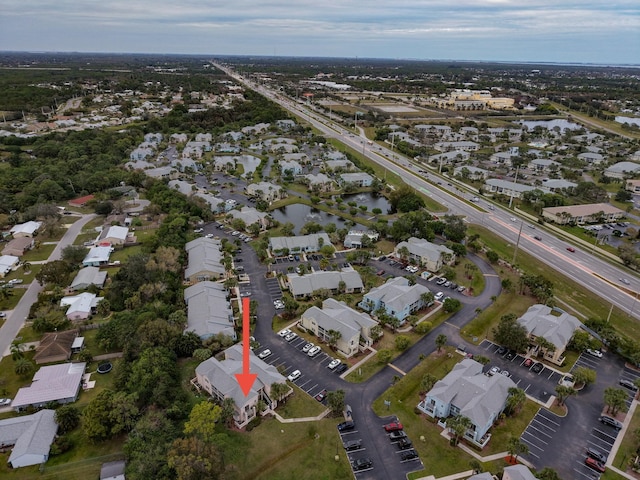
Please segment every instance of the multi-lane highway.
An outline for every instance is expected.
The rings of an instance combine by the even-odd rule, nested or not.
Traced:
[[[612,304],[634,317],[640,320],[640,305],[636,305],[640,288],[640,279],[628,270],[604,260],[593,254],[593,247],[569,243],[557,237],[547,229],[536,224],[534,228],[511,211],[495,206],[489,209],[489,205],[481,201],[477,203],[469,202],[473,194],[458,190],[458,186],[448,184],[449,180],[442,179],[434,173],[420,173],[417,167],[409,159],[378,144],[370,145],[363,133],[358,136],[305,105],[296,102],[249,80],[237,74],[227,67],[216,63],[217,67],[238,81],[266,96],[286,109],[307,121],[326,136],[331,137],[360,152],[389,171],[400,175],[407,184],[424,193],[448,208],[449,213],[464,215],[468,222],[483,225],[513,245],[518,244],[518,248],[534,256],[551,269],[562,273],[602,298],[604,302]],[[570,246],[574,248],[574,253],[567,250]]]

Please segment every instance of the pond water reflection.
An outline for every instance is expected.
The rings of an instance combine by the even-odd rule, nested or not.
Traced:
[[[276,209],[270,212],[271,216],[276,220],[282,223],[290,222],[295,226],[294,233],[298,234],[301,227],[310,222],[314,222],[324,226],[329,223],[333,223],[339,228],[343,228],[345,220],[341,217],[319,210],[304,204],[293,204]]]

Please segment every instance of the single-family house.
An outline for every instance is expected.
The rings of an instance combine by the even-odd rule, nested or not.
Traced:
[[[347,305],[332,298],[323,300],[322,309],[314,306],[306,310],[301,317],[300,325],[307,330],[326,342],[335,342],[335,346],[338,351],[348,358],[370,346],[373,342],[370,329],[379,324],[367,314],[356,311]],[[339,336],[333,333],[339,331]]]
[[[394,252],[395,257],[409,261],[413,260],[419,265],[424,267],[431,272],[438,272],[443,265],[448,265],[455,261],[455,255],[453,251],[445,246],[432,243],[426,240],[414,237],[410,237],[407,241],[401,242],[395,247]]]
[[[490,156],[490,161],[495,164],[507,166],[512,166],[513,159],[518,157],[519,153],[511,151],[505,151],[503,152],[496,152]]]
[[[206,142],[211,142],[212,140],[212,134],[210,133],[199,133],[195,135],[195,142],[205,143]]]
[[[259,182],[247,185],[246,190],[247,195],[255,197],[258,197],[263,200],[270,203],[271,202],[279,199],[286,195],[281,186],[274,184],[270,182]]]
[[[491,436],[489,430],[505,408],[510,388],[515,388],[516,384],[508,377],[501,375],[489,376],[483,373],[483,365],[470,358],[466,358],[454,366],[453,370],[441,380],[437,382],[418,405],[418,409],[432,418],[445,419],[451,416],[464,416],[470,419],[472,424],[462,437],[479,447],[486,446]]]
[[[528,333],[529,341],[529,354],[534,357],[539,356],[557,365],[562,365],[565,359],[564,352],[575,331],[581,326],[581,322],[575,317],[559,309],[540,304],[531,306],[517,321],[521,325],[525,327]],[[542,338],[546,341],[541,343],[538,338]]]
[[[56,437],[58,426],[55,420],[55,411],[51,409],[43,409],[31,415],[21,416],[0,420],[0,449],[4,450],[13,446],[8,462],[11,468],[18,468],[43,464],[49,459],[50,448]]]
[[[2,255],[10,255],[20,257],[24,255],[27,251],[33,248],[35,242],[32,237],[19,237],[13,239],[6,244],[2,251]]]
[[[42,225],[42,222],[34,221],[29,221],[24,223],[13,226],[10,230],[10,232],[14,238],[27,237],[34,237],[38,232]]]
[[[295,127],[296,125],[295,121],[294,121],[290,119],[284,119],[280,120],[276,120],[276,126],[281,129],[284,130],[289,130]]]
[[[235,219],[242,220],[247,228],[251,225],[258,224],[261,230],[266,230],[270,223],[270,217],[268,213],[259,211],[256,208],[244,206],[239,210],[230,210],[229,215]]]
[[[217,280],[223,278],[225,274],[225,268],[223,262],[223,254],[220,241],[204,237],[200,237],[187,243],[185,247],[188,257],[188,265],[185,270],[184,279],[192,283],[213,280]]]
[[[188,139],[188,138],[187,134],[183,133],[175,133],[170,135],[170,142],[173,143],[186,143]]]
[[[566,206],[554,207],[547,207],[542,209],[543,218],[547,221],[554,222],[561,225],[570,224],[576,224],[581,225],[585,223],[604,222],[614,222],[625,216],[626,212],[611,205],[604,203],[598,204],[590,204]]]
[[[236,340],[233,313],[228,298],[228,293],[222,284],[209,281],[202,281],[185,289],[184,294],[185,303],[187,307],[187,325],[185,331],[191,331],[197,334],[201,339],[205,340],[213,336],[221,334]]]
[[[84,292],[74,296],[69,296],[63,297],[60,301],[60,307],[68,307],[65,315],[69,320],[74,321],[85,320],[95,313],[98,304],[104,297],[98,297],[92,293]]]
[[[144,135],[144,142],[151,144],[158,145],[162,142],[163,138],[163,134],[161,133],[148,133]]]
[[[351,268],[340,271],[316,271],[302,275],[295,273],[288,274],[286,283],[292,296],[297,299],[306,298],[316,292],[321,290],[328,291],[332,294],[345,293],[358,293],[362,292],[364,286],[361,278],[358,272]]]
[[[179,177],[179,171],[172,166],[168,165],[166,166],[157,167],[143,170],[144,174],[149,177],[159,179],[174,179]]]
[[[19,263],[19,257],[12,255],[4,255],[4,254],[0,256],[0,278],[4,278],[6,275],[17,267]]]
[[[98,267],[88,266],[79,270],[68,289],[72,291],[78,291],[86,289],[93,285],[99,288],[103,288],[108,274],[107,270],[101,271]]]
[[[231,210],[232,206],[226,203],[224,199],[215,196],[209,193],[197,192],[192,196],[202,199],[208,206],[212,212],[216,213],[220,213],[225,212]]]
[[[239,428],[243,428],[259,414],[272,413],[282,398],[276,398],[272,393],[272,385],[277,384],[286,385],[286,380],[275,367],[265,362],[250,352],[251,373],[258,374],[247,396],[242,390],[236,376],[243,372],[243,353],[241,344],[237,344],[224,351],[224,360],[212,357],[199,364],[195,369],[196,378],[191,382],[205,391],[221,403],[226,399],[233,399],[234,411],[233,417],[235,425]],[[262,412],[258,409],[261,402],[266,409]],[[287,396],[292,393],[291,388],[283,397]]]
[[[537,478],[526,465],[520,464],[511,465],[504,467],[503,472],[502,480],[538,480],[538,476]]]
[[[154,154],[154,149],[147,147],[141,147],[139,146],[133,150],[130,154],[130,160],[134,161],[138,161],[142,160],[143,161],[153,156]]]
[[[338,175],[338,183],[343,187],[347,185],[353,185],[358,188],[370,187],[373,182],[373,177],[367,173],[363,172],[356,172],[354,173],[343,173]]]
[[[396,277],[389,280],[380,286],[373,288],[365,294],[362,300],[358,305],[362,309],[369,312],[376,312],[382,308],[387,314],[396,318],[403,324],[408,316],[432,303],[433,299],[428,288],[421,284],[417,283],[410,285],[408,279],[401,277]]]
[[[528,168],[536,174],[542,174],[549,173],[554,171],[558,171],[561,165],[559,162],[553,160],[541,158],[539,158],[529,161]]]
[[[275,256],[284,255],[291,253],[299,253],[301,252],[310,253],[319,251],[322,246],[327,245],[331,245],[331,241],[329,237],[325,232],[305,235],[300,235],[292,237],[271,237],[269,240],[269,246],[270,250]]]
[[[43,335],[37,347],[34,357],[36,364],[59,362],[69,360],[72,353],[72,347],[79,331],[74,329],[60,332],[48,332]]]
[[[109,262],[109,258],[113,249],[112,247],[108,246],[97,246],[91,248],[85,257],[82,262],[83,266],[95,266],[97,267],[107,265]]]
[[[19,389],[11,405],[14,410],[18,412],[30,407],[37,408],[42,408],[50,402],[56,402],[62,404],[76,402],[79,393],[86,367],[86,363],[81,362],[79,363],[64,363],[41,367],[34,375],[31,385]]]
[[[107,245],[123,245],[127,242],[127,238],[130,230],[126,227],[116,225],[112,225],[107,228],[103,228],[103,229],[99,237],[99,244],[103,246]]]
[[[199,189],[196,184],[192,183],[182,180],[172,180],[167,183],[169,187],[178,191],[184,195],[189,196]]]

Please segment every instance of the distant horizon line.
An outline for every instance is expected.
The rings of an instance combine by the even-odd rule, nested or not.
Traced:
[[[35,54],[52,55],[56,54],[75,55],[116,55],[128,56],[133,55],[173,57],[211,57],[216,58],[233,57],[266,58],[317,59],[355,60],[359,61],[374,60],[426,62],[446,62],[496,64],[514,64],[556,66],[599,67],[640,68],[640,63],[607,63],[583,62],[516,60],[482,60],[443,58],[442,59],[428,58],[398,57],[340,56],[302,55],[278,55],[256,54],[224,54],[202,53],[167,53],[135,52],[105,52],[93,51],[89,52],[77,51],[19,50],[6,50],[0,49],[0,54]]]

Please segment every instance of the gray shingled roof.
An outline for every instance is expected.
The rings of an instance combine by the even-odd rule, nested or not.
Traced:
[[[351,269],[339,272],[333,271],[318,271],[303,275],[302,276],[295,273],[287,274],[287,281],[289,285],[291,293],[295,296],[302,295],[308,295],[315,291],[323,289],[333,290],[338,288],[341,281],[344,281],[347,289],[363,289],[363,284],[362,279],[357,271]]]
[[[370,298],[375,301],[379,300],[394,311],[402,311],[406,305],[411,305],[419,300],[421,295],[430,292],[428,288],[420,284],[409,285],[409,281],[403,277],[396,277],[389,280],[381,286],[371,289],[365,296],[365,300]]]
[[[185,289],[184,294],[185,303],[187,304],[187,313],[188,323],[186,331],[192,331],[202,338],[207,338],[220,333],[230,336],[235,339],[235,334],[233,320],[233,314],[229,302],[226,297],[227,293],[223,285],[209,281],[202,281]]]
[[[185,278],[189,278],[194,275],[204,271],[211,272],[221,275],[225,274],[225,269],[222,263],[223,254],[220,249],[221,245],[219,241],[204,237],[200,237],[186,244],[185,249],[188,254],[188,266],[185,270]]]
[[[15,409],[22,407],[70,398],[75,398],[79,390],[80,383],[84,374],[86,363],[66,363],[55,365],[41,367],[36,373],[30,386],[19,389],[12,403],[12,407]]]
[[[0,444],[10,445],[14,445],[8,461],[12,464],[16,462],[16,466],[25,466],[33,464],[38,464],[48,459],[50,447],[55,437],[58,426],[55,420],[55,410],[43,409],[32,415],[13,418],[0,421]],[[24,456],[36,456],[35,463],[22,463],[25,461]]]
[[[423,258],[427,258],[433,262],[437,262],[442,254],[452,255],[453,251],[443,245],[438,245],[423,239],[414,237],[410,237],[407,241],[399,243],[394,250],[397,252],[403,247],[407,247],[410,254]]]
[[[436,383],[427,396],[436,398],[447,404],[452,404],[460,409],[460,414],[467,417],[476,425],[483,426],[487,424],[492,417],[497,417],[504,407],[509,388],[516,387],[515,383],[510,379],[502,375],[487,376],[482,373],[482,364],[470,359],[464,359],[456,365],[452,371],[444,378]]]
[[[85,288],[91,285],[95,285],[101,288],[103,287],[107,276],[107,271],[101,271],[98,267],[88,266],[79,270],[70,287],[74,290]]]
[[[581,323],[577,318],[565,312],[554,310],[558,315],[552,314],[552,308],[541,304],[537,304],[532,306],[518,319],[518,323],[524,326],[529,334],[536,336],[542,337],[556,346],[556,348],[561,350],[565,348],[576,329],[580,327]]]
[[[329,237],[326,233],[319,233],[304,235],[300,235],[292,237],[280,236],[282,237],[273,237],[269,239],[269,242],[271,251],[276,251],[286,249],[292,252],[298,249],[302,251],[314,250],[318,249],[319,239],[323,238],[323,245],[331,245],[331,241]]]
[[[332,330],[338,331],[342,334],[342,338],[346,340],[353,338],[355,334],[360,334],[362,328],[375,326],[378,323],[367,314],[358,312],[345,304],[332,298],[323,300],[322,309],[314,306],[304,312],[303,317],[315,319],[317,324],[322,327],[325,331]]]

